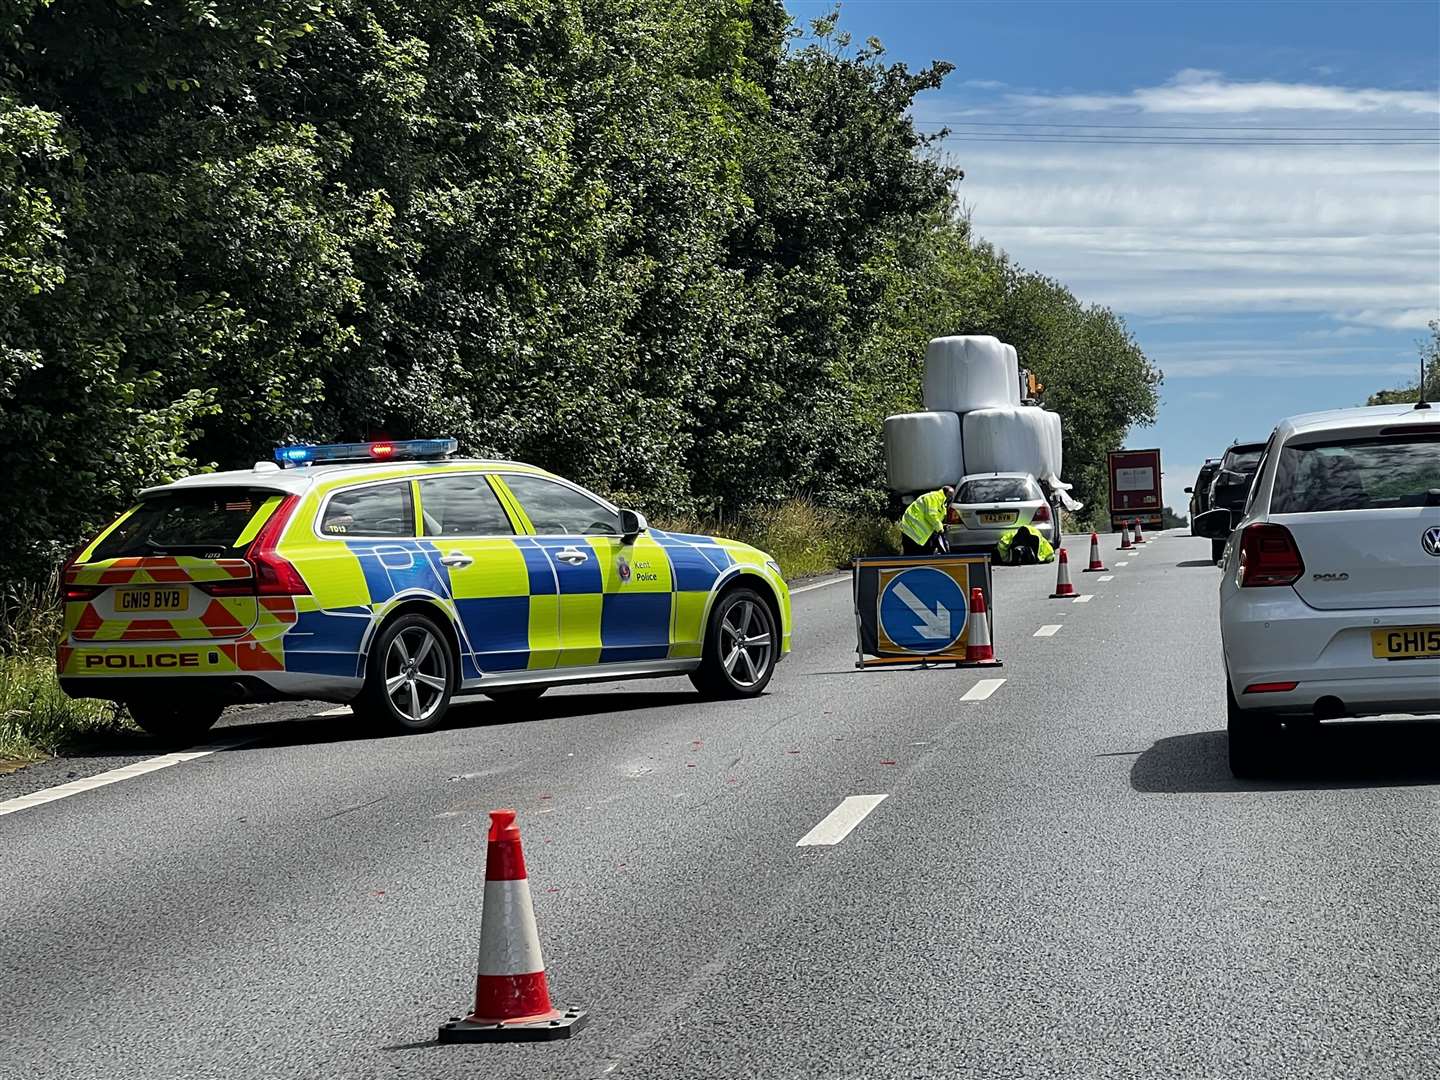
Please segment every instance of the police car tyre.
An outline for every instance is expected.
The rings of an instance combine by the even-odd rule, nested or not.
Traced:
[[[511,705],[529,704],[539,700],[550,687],[544,686],[523,685],[507,688],[499,688],[485,692],[485,696],[493,701]]]
[[[773,673],[777,655],[778,637],[774,616],[766,600],[752,588],[740,587],[723,594],[714,605],[707,625],[701,664],[690,676],[692,683],[706,696],[734,698],[755,696],[763,692]]]
[[[216,723],[223,711],[223,703],[180,703],[158,700],[137,700],[126,703],[131,716],[140,727],[151,735],[168,742],[188,742],[202,735]]]
[[[1228,751],[1229,764],[1232,775],[1238,779],[1260,778],[1272,772],[1277,762],[1279,750],[1280,724],[1272,718],[1239,707],[1228,679],[1226,683]]]
[[[434,620],[424,615],[409,613],[400,616],[383,626],[369,654],[365,686],[353,706],[357,715],[380,726],[405,732],[429,731],[439,725],[447,713],[455,687],[455,669],[452,653],[444,631]]]

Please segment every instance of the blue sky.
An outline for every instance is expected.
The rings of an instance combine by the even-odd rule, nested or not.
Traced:
[[[945,149],[967,173],[959,189],[979,232],[1024,265],[1064,281],[1083,300],[1106,304],[1122,315],[1151,360],[1166,373],[1158,424],[1129,434],[1129,445],[1160,445],[1165,466],[1167,502],[1180,507],[1199,463],[1235,439],[1263,438],[1283,415],[1363,403],[1367,393],[1415,379],[1417,343],[1440,303],[1440,3],[1152,3],[970,3],[923,0],[851,0],[841,5],[841,27],[858,39],[879,37],[891,58],[917,67],[937,58],[956,64],[944,87],[917,102],[917,123],[955,130]],[[831,10],[830,2],[787,0],[792,15],[804,21]],[[1118,138],[1222,140],[1187,144],[1110,141]]]

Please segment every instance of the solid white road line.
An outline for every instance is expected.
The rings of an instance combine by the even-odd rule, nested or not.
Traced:
[[[1114,580],[1114,575],[1102,575],[1097,578],[1097,582],[1106,582]]]
[[[1036,637],[1051,637],[1059,632],[1063,624],[1050,624],[1039,627],[1033,636]]]
[[[231,749],[245,744],[251,740],[238,740],[233,742],[214,744],[188,751],[169,754],[148,759],[89,777],[0,802],[0,816],[24,810],[179,764],[207,756],[221,750]]]
[[[839,843],[886,798],[887,794],[849,796],[797,842],[796,846],[827,846]]]
[[[993,695],[1006,680],[1002,678],[995,679],[982,679],[969,689],[959,700],[964,701],[983,701]]]
[[[847,574],[842,574],[831,578],[809,584],[790,590],[792,596],[815,590],[844,581],[848,581],[852,580],[851,575]]]
[[[1075,597],[1074,603],[1087,603],[1094,599],[1094,594],[1086,594]]]

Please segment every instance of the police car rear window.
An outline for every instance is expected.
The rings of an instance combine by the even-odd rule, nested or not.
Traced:
[[[167,556],[186,555],[217,558],[235,556],[237,549],[236,542],[258,510],[275,493],[237,488],[206,488],[158,494],[144,500],[135,511],[100,543],[90,557],[91,562],[126,557]]]
[[[1278,461],[1270,512],[1277,514],[1425,506],[1430,489],[1440,489],[1440,435],[1421,435],[1328,441],[1285,446]]]

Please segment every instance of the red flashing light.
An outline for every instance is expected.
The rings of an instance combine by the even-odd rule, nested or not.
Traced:
[[[1243,693],[1250,694],[1281,692],[1288,692],[1293,690],[1297,687],[1298,683],[1294,681],[1286,682],[1256,683],[1246,687]]]
[[[1291,533],[1284,526],[1258,522],[1247,527],[1242,534],[1240,545],[1239,586],[1244,587],[1291,586],[1304,572],[1304,563]]]
[[[64,602],[87,602],[93,599],[103,591],[103,587],[99,586],[75,585],[64,585],[62,594]]]
[[[378,459],[387,459],[394,455],[395,451],[395,447],[393,443],[389,442],[378,442],[370,445],[369,451],[372,456]]]

